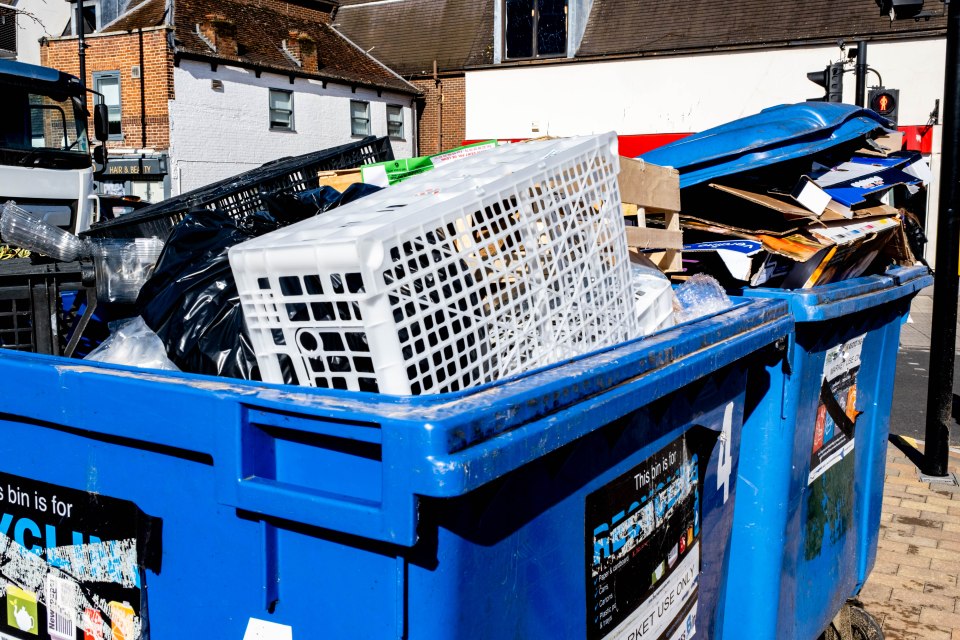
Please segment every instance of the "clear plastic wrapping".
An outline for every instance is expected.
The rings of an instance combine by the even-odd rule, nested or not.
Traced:
[[[42,254],[59,261],[70,262],[87,253],[87,243],[77,236],[37,218],[11,200],[6,202],[0,212],[0,235],[4,242],[17,247]]]
[[[689,321],[724,310],[734,305],[715,277],[704,274],[695,274],[674,290],[677,303],[676,315],[676,323],[680,323]]]
[[[179,370],[168,358],[163,342],[146,324],[140,316],[136,318],[110,323],[111,335],[104,342],[87,356],[86,360],[155,369],[177,371]]]
[[[151,275],[164,246],[163,241],[157,238],[140,238],[136,239],[99,239],[95,241],[93,253],[97,288],[97,297],[101,302],[122,303],[134,303],[143,285]]]

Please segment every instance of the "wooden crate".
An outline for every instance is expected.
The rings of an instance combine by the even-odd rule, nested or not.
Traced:
[[[633,251],[662,250],[646,254],[663,272],[677,272],[682,270],[682,256],[683,238],[680,226],[680,203],[679,172],[673,168],[662,167],[631,158],[620,157],[621,168],[618,182],[625,216],[630,217],[635,216],[639,226],[626,228],[628,244]],[[648,228],[646,222],[646,213],[664,214],[665,228]]]

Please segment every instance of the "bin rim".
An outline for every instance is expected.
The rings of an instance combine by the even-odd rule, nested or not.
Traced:
[[[177,385],[184,393],[233,397],[241,402],[288,411],[294,405],[298,412],[343,416],[362,421],[384,420],[433,424],[466,416],[487,414],[491,404],[527,405],[533,397],[589,395],[697,355],[715,345],[731,353],[727,356],[710,358],[711,369],[704,369],[700,377],[788,335],[794,326],[784,301],[759,299],[742,301],[727,310],[646,336],[473,388],[453,393],[412,396],[399,396],[359,391],[313,388],[225,378],[190,373],[144,369],[131,366],[69,359],[55,356],[0,349],[0,356],[6,364],[29,370],[41,366],[55,370],[62,380],[73,376],[109,378],[112,383],[141,387],[162,383]],[[524,411],[517,410],[510,422]]]
[[[797,323],[818,322],[830,320],[899,300],[912,295],[933,284],[933,278],[928,268],[923,266],[893,267],[882,274],[859,277],[806,290],[794,290],[763,288],[745,289],[736,293],[746,298],[755,299],[763,298],[784,300],[788,303]]]

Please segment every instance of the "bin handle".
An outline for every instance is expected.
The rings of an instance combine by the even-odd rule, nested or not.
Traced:
[[[415,496],[405,484],[390,479],[392,472],[383,460],[406,459],[400,449],[406,446],[403,439],[385,434],[379,424],[361,419],[340,419],[244,405],[238,424],[220,444],[221,453],[217,462],[217,495],[221,503],[244,511],[411,547],[415,542]]]

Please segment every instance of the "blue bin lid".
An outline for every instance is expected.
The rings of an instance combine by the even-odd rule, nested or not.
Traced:
[[[833,103],[800,103],[772,107],[750,116],[729,122],[650,151],[638,157],[654,164],[673,167],[680,171],[680,187],[685,188],[713,179],[746,171],[784,161],[805,157],[855,139],[878,129],[888,129],[889,122],[874,112],[852,105]]]

